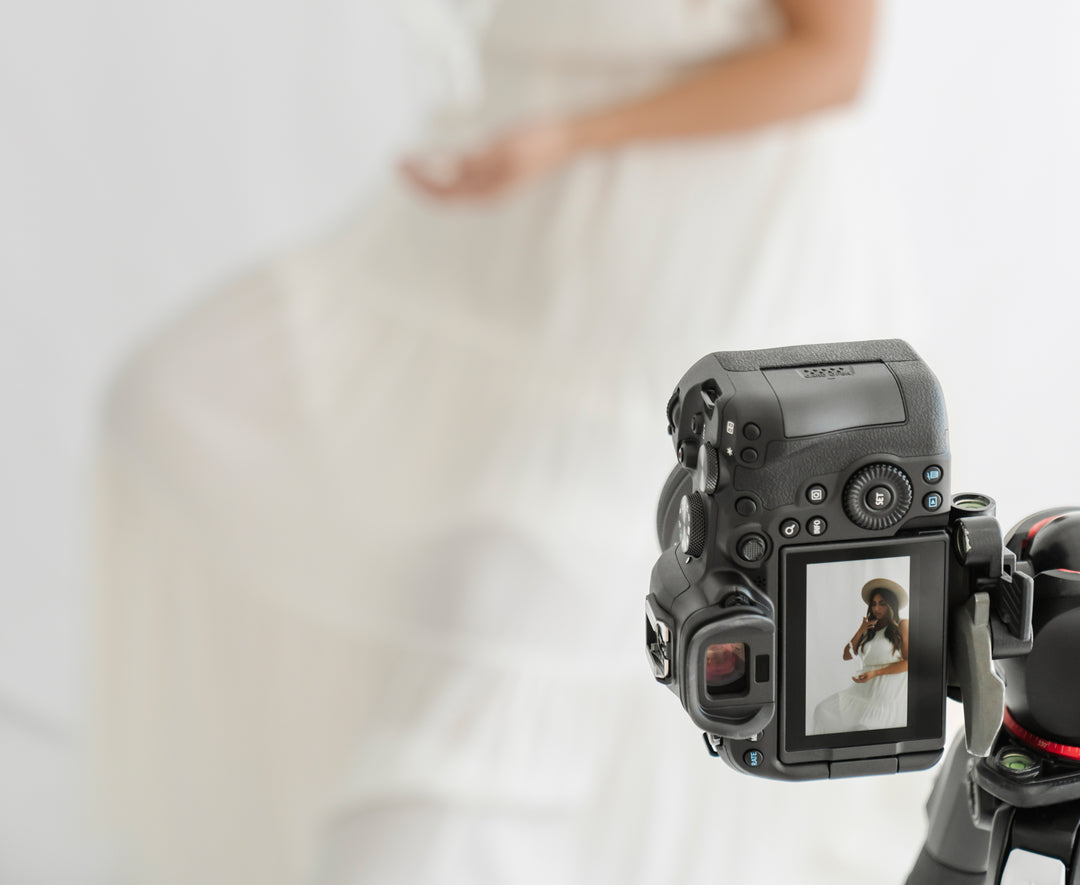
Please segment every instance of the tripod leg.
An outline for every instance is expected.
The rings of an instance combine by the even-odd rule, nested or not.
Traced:
[[[968,798],[971,785],[969,777],[969,756],[966,751],[962,733],[955,738],[943,769],[939,775],[927,804],[929,820],[927,834],[922,851],[906,881],[907,885],[981,885],[985,882],[991,832],[975,827]]]

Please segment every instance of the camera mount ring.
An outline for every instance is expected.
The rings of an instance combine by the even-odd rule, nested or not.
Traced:
[[[855,473],[845,486],[843,494],[843,509],[850,520],[860,528],[874,531],[889,528],[902,520],[913,504],[914,494],[910,479],[899,467],[884,463],[876,463],[863,468]],[[874,504],[875,500],[882,503]]]

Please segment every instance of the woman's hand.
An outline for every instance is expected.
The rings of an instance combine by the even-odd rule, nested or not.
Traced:
[[[574,152],[570,125],[561,121],[546,121],[529,125],[509,132],[481,147],[437,163],[406,160],[401,168],[406,178],[423,193],[435,199],[453,201],[495,197],[527,181],[540,176],[565,162]]]
[[[875,671],[868,671],[857,674],[851,678],[854,683],[865,683],[879,674]]]
[[[403,174],[420,190],[434,199],[453,201],[491,198],[549,171],[578,151],[607,150],[632,142],[720,135],[767,125],[852,101],[858,93],[871,43],[875,4],[868,0],[774,0],[786,27],[775,39],[744,53],[721,56],[697,67],[661,90],[627,102],[587,112],[573,119],[538,122],[516,129],[477,149],[439,163],[408,161],[402,165]]]

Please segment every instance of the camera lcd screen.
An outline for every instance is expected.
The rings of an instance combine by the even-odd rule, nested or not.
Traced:
[[[946,540],[940,535],[916,539],[899,539],[869,543],[790,548],[784,551],[784,747],[789,761],[828,758],[853,758],[860,753],[844,751],[869,745],[896,744],[908,752],[921,743],[939,740],[943,730],[945,675],[944,653],[945,565]]]
[[[908,664],[910,625],[907,589],[910,585],[910,556],[813,563],[806,566],[806,674],[805,733],[810,735],[907,727]]]

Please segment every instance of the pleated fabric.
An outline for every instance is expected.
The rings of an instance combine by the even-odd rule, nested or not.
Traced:
[[[673,460],[663,409],[680,374],[707,351],[897,334],[896,303],[908,305],[886,211],[852,114],[836,111],[736,136],[633,146],[584,157],[498,201],[448,208],[387,181],[347,225],[227,284],[146,343],[115,381],[103,427],[97,502],[96,733],[103,797],[146,883],[605,883],[716,881],[718,871],[749,878],[766,862],[809,883],[823,852],[834,875],[844,862],[810,839],[786,856],[737,834],[749,814],[784,823],[782,787],[740,779],[709,759],[676,701],[652,682],[642,651],[643,602],[656,549],[654,499]],[[741,50],[775,33],[775,16],[758,0],[649,3],[508,0],[494,5],[476,49],[483,96],[453,115],[453,137],[475,139],[536,115],[581,110],[648,92],[708,57]]]

